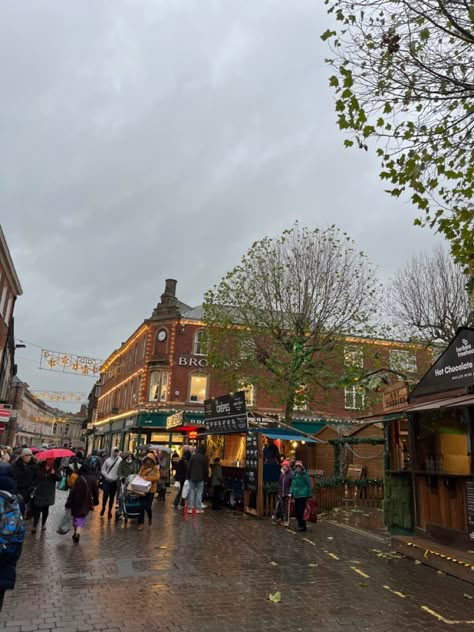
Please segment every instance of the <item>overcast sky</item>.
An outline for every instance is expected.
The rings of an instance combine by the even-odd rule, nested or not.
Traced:
[[[414,212],[406,202],[392,200],[384,191],[374,155],[342,148],[344,137],[338,130],[324,57],[330,54],[319,37],[328,25],[322,0],[123,0],[68,2],[61,0],[0,0],[0,75],[2,79],[0,106],[0,218],[24,291],[16,306],[16,336],[41,347],[104,358],[154,309],[168,277],[177,278],[179,299],[192,305],[200,304],[203,292],[236,263],[254,239],[277,234],[297,220],[309,226],[336,224],[347,231],[378,267],[381,279],[385,280],[416,251],[431,250],[437,239],[429,230],[412,227]],[[32,345],[18,351],[19,376],[34,389],[89,391],[94,380],[38,370],[40,350]]]

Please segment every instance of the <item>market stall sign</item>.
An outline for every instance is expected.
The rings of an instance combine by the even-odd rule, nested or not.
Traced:
[[[448,347],[428,371],[411,393],[411,399],[427,395],[456,389],[460,389],[474,385],[474,329],[461,328],[451,342]]]
[[[384,412],[395,411],[404,409],[408,403],[408,386],[406,382],[400,381],[388,386],[383,393],[383,408]]]
[[[183,423],[183,412],[178,412],[176,413],[171,415],[167,417],[166,424],[166,428],[169,429],[178,427],[182,425]]]
[[[257,491],[258,481],[258,434],[255,432],[248,432],[246,440],[246,457],[245,480],[246,489],[253,491]]]
[[[246,409],[245,394],[244,390],[239,392],[205,400],[204,405],[206,432],[214,434],[239,433],[248,431],[248,418]]]

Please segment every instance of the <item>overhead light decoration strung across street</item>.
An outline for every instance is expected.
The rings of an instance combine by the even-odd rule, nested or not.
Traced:
[[[87,397],[87,393],[81,392],[43,391],[31,391],[35,399],[50,401],[63,401],[61,402],[70,401],[79,402],[85,400]]]
[[[83,356],[61,352],[53,351],[42,349],[41,354],[40,364],[39,368],[41,369],[86,376],[95,376],[100,374],[100,369],[104,361]]]

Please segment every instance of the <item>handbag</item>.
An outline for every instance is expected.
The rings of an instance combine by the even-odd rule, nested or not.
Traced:
[[[73,523],[72,515],[70,509],[65,509],[60,522],[56,531],[58,534],[63,535],[67,534],[71,530]]]
[[[182,499],[186,499],[189,495],[190,491],[190,484],[189,480],[186,480],[184,483],[182,492],[181,497]]]
[[[316,500],[312,499],[307,499],[303,517],[304,520],[309,522],[316,523],[317,521],[318,508]]]

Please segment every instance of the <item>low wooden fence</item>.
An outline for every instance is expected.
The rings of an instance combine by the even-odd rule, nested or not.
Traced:
[[[383,480],[375,480],[363,479],[359,480],[341,479],[318,479],[314,481],[314,492],[313,496],[317,501],[319,511],[328,511],[335,508],[344,507],[371,508],[381,508],[384,496]],[[278,497],[277,493],[273,491],[264,493],[264,517],[270,517],[273,515]]]
[[[325,511],[344,506],[366,508],[374,507],[378,508],[382,506],[384,494],[383,480],[373,480],[363,479],[359,480],[339,479],[323,480],[316,481],[314,494],[320,511]]]

